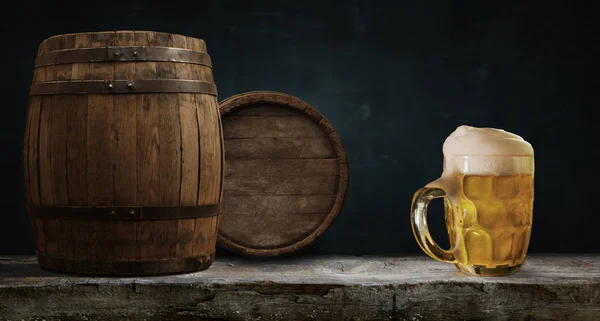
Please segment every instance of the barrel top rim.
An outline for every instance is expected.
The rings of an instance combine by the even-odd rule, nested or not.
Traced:
[[[171,32],[151,30],[145,29],[117,29],[119,30],[114,30],[92,31],[85,31],[70,33],[66,33],[56,34],[45,38],[40,42],[40,46],[41,45],[49,40],[57,37],[68,36],[80,35],[85,34],[99,34],[107,33],[130,32],[143,32],[162,33],[180,36],[188,38],[192,38],[205,42],[204,39],[196,37],[184,35],[185,34]]]
[[[225,116],[247,106],[262,103],[271,103],[281,105],[295,109],[300,112],[306,114],[311,118],[317,122],[324,120],[329,125],[329,121],[313,106],[307,102],[293,95],[285,93],[273,91],[248,91],[250,92],[239,93],[226,98],[219,102],[219,105],[221,116]]]
[[[282,107],[292,108],[315,121],[328,135],[328,139],[331,141],[336,154],[340,170],[337,190],[333,207],[324,217],[320,224],[305,237],[290,244],[286,244],[269,248],[255,248],[237,243],[227,236],[223,235],[219,228],[217,241],[219,246],[233,252],[249,257],[268,257],[283,256],[295,253],[307,247],[316,241],[333,223],[340,214],[346,197],[349,180],[349,168],[346,153],[340,138],[331,123],[313,106],[307,102],[293,95],[274,91],[251,91],[231,96],[219,102],[220,116],[224,118],[240,109],[254,105],[264,103],[275,104]]]

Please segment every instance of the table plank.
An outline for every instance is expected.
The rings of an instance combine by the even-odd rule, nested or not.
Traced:
[[[45,318],[51,320],[67,316],[105,320],[142,317],[147,320],[194,319],[200,318],[235,320],[342,320],[346,319],[367,320],[451,320],[455,319],[502,320],[527,320],[531,319],[558,320],[570,319],[585,320],[600,320],[600,255],[529,255],[521,271],[506,277],[474,277],[460,272],[452,265],[435,261],[425,256],[309,256],[256,260],[218,255],[212,267],[205,271],[179,275],[133,278],[84,277],[41,271],[34,257],[0,257],[0,320]]]

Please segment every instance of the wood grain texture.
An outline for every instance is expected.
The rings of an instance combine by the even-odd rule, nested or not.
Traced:
[[[226,156],[228,159],[269,158],[305,158],[309,159],[318,158],[336,158],[335,151],[328,137],[316,138],[293,137],[293,138],[262,137],[260,138],[231,138],[227,139],[227,145]]]
[[[157,78],[162,79],[178,79],[177,71],[176,67],[176,63],[172,62],[162,62],[160,63],[156,63],[156,70]],[[174,47],[174,43],[172,35],[167,33],[155,33],[155,41],[154,45],[162,47]]]
[[[202,39],[191,37],[186,37],[187,48],[191,50],[193,50],[201,52],[207,52],[206,45],[205,41]]]
[[[114,201],[116,205],[127,205],[136,204],[137,200],[136,186],[138,181],[137,173],[137,152],[136,148],[137,144],[137,98],[133,95],[116,95],[113,102],[114,118],[114,143],[113,147],[114,181]],[[123,70],[117,67],[115,70],[115,76],[121,78],[123,74],[131,75],[135,70]]]
[[[195,94],[179,94],[178,99],[180,114],[181,138],[181,175],[180,198],[180,204],[185,206],[196,205],[198,197],[199,171],[200,162],[199,155],[199,132],[195,98]]]
[[[113,320],[140,318],[140,311],[144,312],[143,317],[150,321],[214,319],[219,320],[383,320],[477,320],[492,321],[537,320],[557,321],[568,320],[596,321],[600,319],[600,255],[529,255],[520,271],[513,276],[492,278],[471,276],[458,272],[454,266],[436,261],[424,255],[402,256],[304,256],[277,263],[271,260],[249,260],[238,257],[221,257],[206,271],[184,275],[136,278],[92,278],[50,273],[40,270],[34,257],[0,258],[0,319],[12,320],[61,319]],[[40,296],[43,292],[45,305],[40,309]]]
[[[40,204],[39,170],[39,135],[42,97],[31,97],[30,99],[28,116],[29,132],[27,145],[27,156],[23,159],[27,162],[25,165],[28,169],[29,174],[27,178],[29,182],[27,192],[30,196],[30,200],[32,204]]]
[[[193,254],[198,255],[202,253],[205,253],[216,246],[216,241],[217,227],[218,217],[214,216],[212,217],[196,218],[194,234]]]
[[[114,258],[119,261],[126,260],[130,260],[136,257],[136,249],[137,237],[136,232],[138,223],[129,221],[115,221],[114,225],[115,231],[115,237],[114,241],[115,245],[114,252]]]
[[[23,159],[27,205],[42,204],[49,206],[106,207],[135,206],[192,206],[200,204],[219,204],[222,187],[223,167],[222,131],[216,98],[205,93],[147,93],[34,95],[30,97],[25,127]],[[122,220],[118,217],[105,220],[62,218],[30,218],[41,266],[50,270],[93,274],[124,275],[188,272],[205,269],[212,264],[216,245],[218,217],[179,219],[175,217],[158,220]],[[212,81],[212,68],[188,63],[143,61],[131,62],[87,62],[54,64],[34,69],[32,84],[57,81],[165,79],[192,79]],[[87,32],[52,36],[39,45],[38,55],[57,50],[133,46],[185,48],[206,52],[206,44],[200,39],[162,32],[121,30],[102,32]],[[201,146],[206,152],[201,156]]]
[[[259,217],[263,215],[277,215],[278,213],[293,214],[319,214],[328,213],[333,205],[334,195],[262,195],[258,196],[254,195],[238,195],[236,196],[228,196],[226,203],[223,203],[223,210],[224,216],[233,216],[244,213],[254,214],[254,223],[261,223]],[[285,224],[285,219],[280,223]],[[280,228],[281,224],[277,224]]]
[[[179,79],[195,79],[192,76],[191,65],[186,63],[179,63],[175,64],[175,73]],[[187,41],[187,37],[180,35],[172,35],[173,47],[186,49],[188,48]]]
[[[72,97],[73,101],[69,106],[69,110],[67,128],[68,133],[67,138],[67,153],[68,163],[67,168],[69,201],[69,205],[83,206],[89,204],[88,183],[88,117],[89,101],[86,95]],[[63,252],[70,251],[71,256],[64,256],[81,259],[86,259],[90,258],[91,252],[91,247],[89,230],[90,222],[77,220],[69,221],[69,226],[70,240],[69,249],[62,249]],[[84,80],[92,78],[90,72],[89,63],[81,63],[77,64],[71,64],[71,80]],[[90,42],[90,35],[86,33],[72,35],[73,40],[72,44],[74,48],[87,48]],[[68,46],[69,42],[65,41],[64,46],[60,49],[71,49]]]
[[[193,247],[195,240],[195,227],[196,219],[185,219],[178,221],[177,243],[176,250],[176,255],[180,257],[187,257],[193,255]]]
[[[134,95],[114,95],[113,100],[114,128],[114,152],[113,156],[114,172],[114,201],[116,205],[129,205],[136,204],[137,200],[137,153],[136,148],[137,134],[136,130],[137,124],[137,97]],[[132,62],[124,62],[114,65],[114,79],[134,79],[136,76],[136,63]],[[134,31],[118,31],[116,34],[116,45],[121,46],[131,46],[135,44]],[[129,222],[125,222],[117,224],[116,229],[124,229],[120,232],[125,233],[129,227],[129,234],[135,235],[135,223]],[[126,250],[117,253],[128,252]]]
[[[271,249],[276,250],[281,247],[291,245],[301,240],[310,234],[321,222],[325,213],[316,213],[319,215],[302,215],[286,212],[268,213],[255,218],[254,213],[248,213],[238,212],[233,215],[228,215],[225,211],[222,217],[223,228],[219,230],[223,237],[228,237],[229,232],[229,227],[235,225],[237,228],[230,231],[234,234],[240,245],[243,246],[266,250]],[[262,225],[256,224],[256,220],[267,221],[271,223]],[[281,225],[288,225],[290,228],[281,229]]]
[[[61,41],[63,37],[63,35],[59,35],[52,37],[48,38],[46,44],[46,48],[47,52],[55,51],[60,49]]]
[[[136,259],[149,259],[158,258],[158,251],[160,232],[160,221],[144,221],[138,223],[136,242]]]
[[[89,73],[91,63],[73,63],[72,66],[72,80],[89,80],[94,78],[90,72]],[[89,48],[91,42],[91,38],[89,33],[79,33],[75,35],[74,48]],[[69,49],[68,47],[63,49]]]
[[[26,114],[25,124],[25,128],[23,144],[23,155],[22,153],[23,161],[24,182],[25,192],[26,204],[31,204],[32,202],[30,191],[31,191],[29,179],[29,162],[28,158],[29,148],[29,141],[30,129],[32,120],[30,115],[32,111],[31,110],[32,101],[30,98],[29,103]]]
[[[66,81],[71,80],[72,74],[72,66],[68,64],[63,64],[59,65],[56,65],[55,74],[55,80],[60,81]]]
[[[247,116],[237,116],[232,115],[227,118],[227,126],[224,127],[224,139],[233,138],[268,137],[298,137],[302,138],[315,137],[327,137],[327,133],[322,130],[319,125],[306,116],[283,116],[279,117]]]
[[[43,219],[32,218],[31,220],[32,226],[32,231],[34,236],[34,240],[36,248],[36,251],[39,252],[45,253],[46,251],[45,241],[46,237],[43,226]]]
[[[88,151],[87,160],[88,164],[87,168],[88,184],[88,200],[91,205],[109,205],[113,204],[114,198],[113,193],[114,183],[113,166],[114,138],[113,95],[106,95],[102,94],[94,95],[90,94],[88,97]],[[94,79],[114,80],[114,74],[115,64],[109,63],[90,63],[88,73],[94,75],[89,78]],[[93,48],[109,46],[114,46],[116,42],[116,32],[100,32],[98,33],[91,33],[89,39],[89,47]]]
[[[331,210],[335,198],[334,195],[294,195],[272,196],[228,196],[224,204],[221,225],[219,230],[220,236],[235,239],[238,245],[256,249],[277,251],[281,248],[293,245],[306,237],[316,229]]]
[[[215,173],[214,183],[213,199],[214,203],[221,203],[224,183],[223,183],[225,171],[224,166],[224,141],[223,137],[222,124],[220,116],[219,106],[217,98],[213,96],[210,96],[210,101],[212,117],[212,121],[214,124],[215,135],[216,139],[215,138],[214,154],[216,162],[214,167]]]
[[[52,169],[52,201],[51,205],[68,205],[67,171],[65,164],[67,164],[67,127],[68,105],[70,102],[69,96],[52,96],[52,121],[50,137],[50,150],[51,158],[49,159]]]
[[[92,206],[109,205],[113,203],[113,132],[112,128],[113,124],[113,99],[112,95],[98,95],[88,95],[87,132],[87,170],[88,192],[88,201]]]
[[[224,188],[229,196],[247,195],[260,196],[285,195],[335,195],[339,177],[337,176],[284,177],[254,176],[230,176],[224,183]]]
[[[161,220],[159,221],[144,221],[139,224],[137,239],[137,244],[136,253],[138,259],[163,259],[173,257],[175,257],[177,246],[177,238],[178,220]]]
[[[198,193],[198,204],[219,204],[221,181],[221,164],[220,133],[218,120],[219,116],[215,104],[215,100],[213,96],[195,94],[196,104],[199,128],[200,144],[199,150],[200,152],[200,177]]]
[[[292,108],[282,108],[279,104],[272,102],[258,101],[254,101],[241,108],[235,108],[234,112],[236,117],[248,116],[265,117],[291,117],[295,116],[298,117],[305,116],[302,111]]]
[[[266,159],[261,158],[257,159],[227,159],[227,164],[225,174],[226,177],[258,176],[278,176],[282,177],[297,176],[303,177],[310,176],[336,176],[340,174],[339,160],[335,159]]]
[[[223,201],[223,213],[219,227],[218,245],[222,247],[245,256],[258,257],[289,255],[305,248],[322,235],[340,213],[346,193],[348,181],[348,166],[343,146],[332,125],[313,107],[300,99],[286,94],[273,92],[250,92],[233,96],[220,103],[225,154]]]
[[[41,83],[45,81],[45,67],[36,67],[38,68],[34,68],[32,83],[33,84]]]
[[[160,235],[163,236],[159,239],[158,254],[157,252],[159,258],[176,258],[178,235],[177,236],[178,228],[178,224],[179,220],[166,220],[161,223],[161,227],[162,231]],[[210,253],[212,249],[208,248],[203,252],[199,254]],[[216,236],[212,238],[216,240]],[[212,229],[216,231],[215,227]]]
[[[223,126],[222,119],[220,116],[220,108],[218,103],[215,98],[217,113],[219,115],[218,120],[219,129],[220,137],[220,142],[221,157],[220,162],[221,176],[220,174],[221,183],[220,188],[219,203],[222,203],[223,199],[225,183],[225,168],[226,164],[225,159],[225,147],[223,131]],[[220,218],[217,223],[217,227],[220,223]]]
[[[45,240],[45,250],[47,254],[52,255],[58,255],[58,235],[56,229],[56,220],[50,219],[43,219],[43,228]]]
[[[103,260],[114,260],[114,255],[115,249],[117,245],[114,240],[115,238],[114,224],[115,225],[113,221],[101,221],[95,222],[91,222],[91,227],[93,230],[91,235],[92,239],[91,255],[92,259]]]
[[[136,64],[136,79],[157,79],[156,68],[156,63],[151,61],[145,62],[140,62]],[[147,31],[135,31],[134,36],[135,46],[154,46],[155,40],[155,33]]]
[[[60,50],[69,49],[71,49],[75,47],[76,38],[76,34],[63,34],[65,35],[60,35],[61,39],[60,44]]]
[[[67,138],[66,142],[67,158],[67,168],[68,204],[75,205],[82,205],[87,204],[88,196],[87,161],[87,144],[88,103],[88,96],[70,96],[69,100],[66,104],[67,112]]]
[[[193,80],[199,80],[207,82],[212,82],[214,81],[210,67],[185,63],[161,62],[146,62],[142,63],[136,62],[119,62],[114,68],[121,68],[128,66],[144,64],[145,66],[140,69],[143,74],[140,79],[170,79]],[[36,69],[43,69],[43,77],[49,77],[45,81],[66,80],[105,80],[105,74],[99,73],[103,63],[76,63],[62,65],[39,67]],[[122,79],[135,79],[131,77]]]
[[[180,201],[181,175],[181,132],[178,99],[177,95],[167,94],[158,94],[159,122],[159,129],[160,143],[161,147],[159,151],[160,193],[160,203],[167,205],[179,205]]]
[[[137,123],[136,127],[137,135],[137,182],[137,198],[140,203],[148,205],[156,205],[160,203],[159,188],[160,170],[159,155],[159,108],[157,98],[157,94],[145,94],[137,96]]]
[[[136,243],[136,258],[141,260],[152,259],[163,259],[176,257],[178,237],[177,234],[179,220],[159,220],[155,221],[143,221],[138,224]]]
[[[49,82],[47,81],[52,81],[56,80],[56,76],[58,65],[52,65],[48,66],[45,66],[44,71],[45,69],[44,80],[44,81]]]
[[[39,137],[39,157],[36,161],[38,162],[40,194],[40,204],[46,204],[53,205],[53,200],[52,165],[51,161],[52,157],[51,150],[51,134],[53,110],[53,100],[51,96],[42,97],[42,104],[40,120]]]
[[[67,220],[56,220],[56,224],[58,252],[58,256],[69,257],[73,257],[73,249],[72,244],[73,240],[71,234],[71,222]]]
[[[73,249],[73,259],[90,259],[92,256],[92,245],[93,247],[92,238],[93,233],[92,228],[92,222],[84,220],[70,220],[71,230],[71,235],[73,243],[71,245]]]
[[[104,32],[94,32],[89,34],[89,47],[92,48],[111,46],[113,46],[116,44],[117,36],[116,31],[108,31]]]
[[[75,34],[64,34],[66,35],[61,35],[57,37],[58,41],[57,42],[57,46],[56,50],[61,50],[74,48],[76,39],[75,38]],[[56,80],[63,81],[68,81],[72,79],[72,73],[73,69],[71,64],[62,64],[56,66]]]

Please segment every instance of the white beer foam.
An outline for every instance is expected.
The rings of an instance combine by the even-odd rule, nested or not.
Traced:
[[[449,174],[459,172],[464,174],[479,175],[511,175],[525,173],[533,173],[533,158],[530,162],[515,158],[505,156],[533,156],[534,152],[530,143],[526,141],[520,136],[501,129],[491,128],[480,128],[463,125],[458,127],[455,131],[448,136],[443,145],[443,151],[445,162],[445,170]]]

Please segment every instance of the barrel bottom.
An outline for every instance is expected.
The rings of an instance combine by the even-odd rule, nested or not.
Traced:
[[[53,256],[37,252],[37,256],[40,267],[45,270],[54,272],[86,275],[107,276],[151,276],[187,273],[200,271],[208,269],[212,264],[214,260],[215,252],[208,254],[189,257],[148,260],[113,261],[101,260],[77,259]]]

